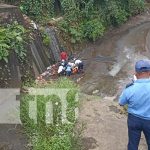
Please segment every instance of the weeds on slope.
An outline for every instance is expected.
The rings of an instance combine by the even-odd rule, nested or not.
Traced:
[[[29,136],[30,142],[30,148],[34,150],[80,150],[79,139],[80,141],[80,136],[81,134],[74,128],[76,128],[77,116],[77,110],[79,103],[77,99],[78,89],[77,85],[75,84],[71,81],[66,78],[62,78],[57,81],[48,85],[40,87],[36,86],[32,90],[31,94],[29,89],[28,93],[22,95],[20,108],[21,112],[21,120],[22,122],[27,135]],[[48,96],[47,93],[51,93]],[[43,96],[42,93],[45,92]],[[34,92],[36,91],[37,93]]]

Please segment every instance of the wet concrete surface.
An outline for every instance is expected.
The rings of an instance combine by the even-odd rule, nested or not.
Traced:
[[[28,144],[27,137],[23,131],[24,131],[21,125],[20,116],[20,108],[19,110],[20,103],[18,99],[17,98],[20,94],[20,89],[15,89],[15,88],[13,89],[0,89],[0,150],[27,150],[27,142]]]
[[[0,124],[0,150],[27,150],[27,139],[24,133],[23,134],[23,130],[21,126],[22,125],[8,124]]]

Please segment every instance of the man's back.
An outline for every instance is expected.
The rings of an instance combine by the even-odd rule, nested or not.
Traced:
[[[120,97],[119,103],[123,105],[126,104],[128,104],[128,113],[130,113],[134,115],[143,119],[145,119],[150,120],[150,79],[139,79],[135,81],[134,84],[127,88],[125,90],[121,96]]]
[[[148,150],[150,150],[150,60],[140,60],[136,62],[135,67],[135,75],[137,79],[135,82],[127,86],[126,87],[121,96],[120,95],[119,104],[122,106],[126,104],[128,104],[128,122],[127,120],[128,128],[128,135],[129,139],[128,144],[128,150],[138,150],[139,143],[141,138],[141,133],[143,132],[145,136],[148,147]]]

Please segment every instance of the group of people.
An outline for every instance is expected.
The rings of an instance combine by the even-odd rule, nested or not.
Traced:
[[[37,77],[36,81],[38,82],[36,83],[45,83],[48,78],[52,78],[52,79],[56,78],[61,75],[71,76],[69,75],[77,73],[82,73],[83,71],[83,62],[81,60],[74,58],[69,59],[67,53],[64,51],[63,50],[60,54],[60,57],[61,61],[55,64],[51,65],[48,67],[47,67],[46,71],[45,71]]]
[[[58,72],[59,75],[63,75],[70,76],[72,74],[79,73],[83,72],[83,62],[79,59],[76,58],[68,59],[68,56],[66,52],[64,51],[62,51],[60,55],[61,62],[59,63]]]

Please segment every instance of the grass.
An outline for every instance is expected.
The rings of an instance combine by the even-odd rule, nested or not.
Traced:
[[[63,123],[62,120],[62,103],[58,96],[57,97],[57,93],[49,96],[40,95],[36,96],[36,102],[35,100],[35,95],[30,95],[29,93],[25,94],[22,95],[20,108],[21,112],[21,119],[25,130],[27,135],[29,136],[31,144],[31,149],[36,150],[79,150],[78,141],[80,139],[78,134],[75,129],[76,123],[76,119],[75,110],[78,106],[78,102],[76,101],[76,97],[75,97],[78,91],[78,89],[77,85],[73,82],[66,78],[60,78],[59,80],[50,84],[48,84],[44,86],[34,86],[37,88],[50,88],[56,89],[56,93],[58,88],[59,90],[67,89],[68,91],[66,95],[67,106],[66,111],[66,117],[69,122],[70,123]],[[53,113],[53,123],[46,123],[46,103],[50,101],[53,107],[52,111]],[[32,112],[37,114],[37,123],[29,114],[30,114],[30,105],[29,107],[30,102],[35,102],[37,103],[37,113],[33,110],[34,111]]]

